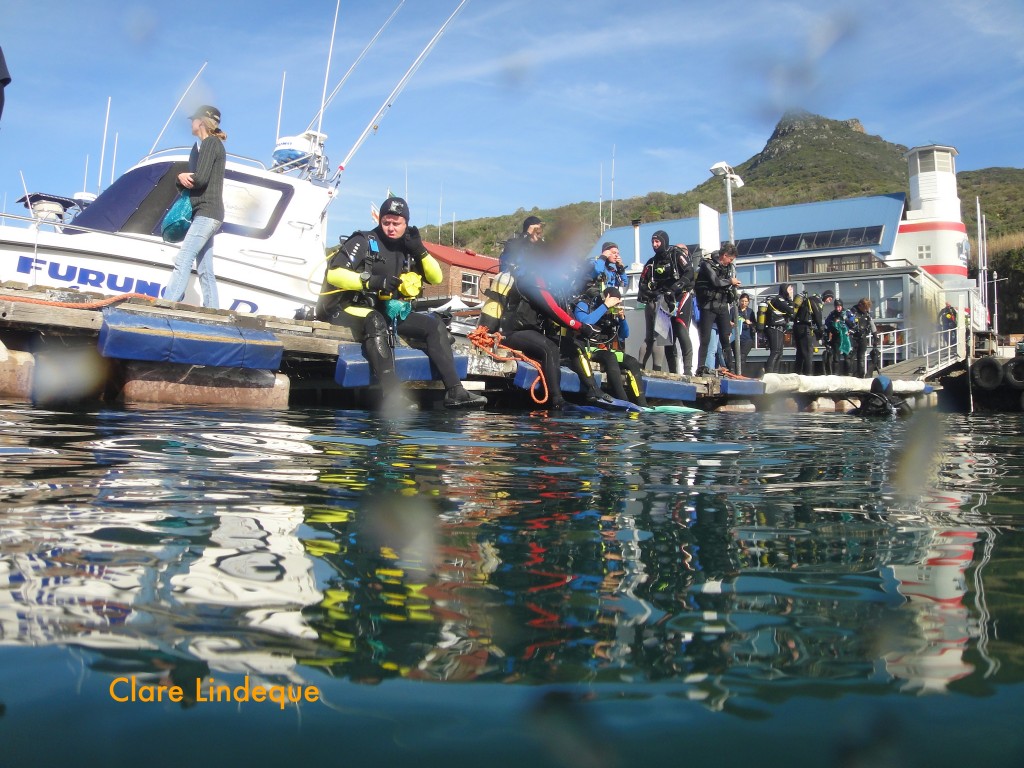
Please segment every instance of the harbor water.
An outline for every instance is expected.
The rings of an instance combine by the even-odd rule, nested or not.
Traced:
[[[363,411],[301,410],[274,412],[177,408],[63,411],[0,405],[0,765],[272,766],[300,761],[340,766],[675,766],[1019,766],[1024,764],[1024,505],[1024,416],[921,413],[905,421],[869,420],[842,414],[420,412],[389,420]]]

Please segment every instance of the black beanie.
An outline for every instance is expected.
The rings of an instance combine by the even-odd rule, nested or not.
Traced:
[[[835,299],[835,293],[830,289],[827,290],[822,293],[822,299],[826,301],[829,299]]]
[[[609,250],[613,248],[618,248],[617,244],[609,241],[602,244],[601,249],[602,254]]]
[[[542,224],[544,223],[539,217],[535,216],[528,216],[524,221],[522,227],[522,233],[526,234],[531,226]]]
[[[410,217],[408,204],[403,198],[397,197],[390,197],[380,206],[379,213],[379,217],[382,218],[386,215],[396,215],[402,217],[408,222]]]

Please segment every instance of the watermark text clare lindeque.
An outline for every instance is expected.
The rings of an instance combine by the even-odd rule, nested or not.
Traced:
[[[218,682],[212,677],[195,679],[194,688],[176,685],[141,683],[133,676],[117,677],[109,684],[109,697],[118,703],[132,703],[187,702],[196,704],[215,703],[272,703],[283,709],[290,704],[319,702],[320,692],[315,685],[272,685],[252,684],[247,674],[241,684],[233,686]]]

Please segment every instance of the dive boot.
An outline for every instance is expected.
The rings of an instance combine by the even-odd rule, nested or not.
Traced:
[[[483,396],[474,394],[466,390],[461,384],[447,389],[443,403],[445,408],[469,408],[482,407],[487,404],[487,399]]]

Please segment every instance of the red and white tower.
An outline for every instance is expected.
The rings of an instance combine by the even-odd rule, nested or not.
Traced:
[[[919,266],[944,283],[966,281],[968,274],[969,240],[962,219],[956,181],[955,164],[956,149],[950,146],[928,145],[911,149],[905,154],[909,168],[910,198],[904,221],[900,223],[893,256]]]

